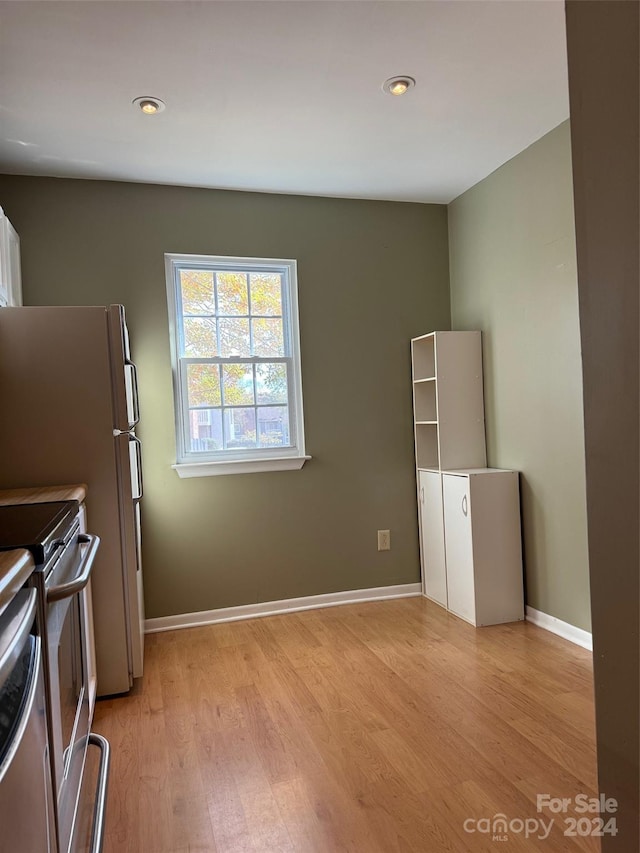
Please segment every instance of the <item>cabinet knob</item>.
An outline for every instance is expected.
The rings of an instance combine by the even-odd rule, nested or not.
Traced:
[[[420,500],[423,505],[424,503],[424,487],[421,487],[420,492]]]
[[[468,514],[468,505],[467,498],[466,494],[465,494],[462,499],[462,505],[461,503],[463,515],[466,517]]]

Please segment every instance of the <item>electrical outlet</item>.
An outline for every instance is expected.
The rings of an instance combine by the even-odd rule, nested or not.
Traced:
[[[390,550],[391,546],[390,537],[390,530],[378,530],[377,533],[378,551]]]

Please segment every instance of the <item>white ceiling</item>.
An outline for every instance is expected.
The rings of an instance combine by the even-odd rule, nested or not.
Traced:
[[[235,0],[200,2],[60,2],[0,2],[0,172],[126,180],[265,191],[447,203],[568,117],[564,3],[541,0],[451,0],[371,2],[360,0]],[[383,80],[398,73],[414,76],[418,85],[403,97],[393,97],[381,91]],[[148,118],[130,103],[140,95],[154,95],[166,101],[166,112]]]

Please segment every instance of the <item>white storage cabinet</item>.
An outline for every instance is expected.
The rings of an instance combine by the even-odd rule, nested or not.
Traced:
[[[486,468],[481,335],[479,331],[435,332],[413,339],[411,344],[415,443],[423,594],[475,626],[523,620],[523,593],[518,478],[517,472]]]
[[[22,306],[22,293],[20,255],[20,243],[19,236],[0,207],[0,307],[13,306]]]
[[[524,616],[523,589],[518,473],[513,471],[490,469],[443,472],[442,477],[447,589],[447,606],[450,611],[476,626],[489,625],[522,620]]]

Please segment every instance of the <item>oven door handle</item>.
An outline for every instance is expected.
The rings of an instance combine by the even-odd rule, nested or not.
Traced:
[[[52,603],[72,596],[84,589],[89,581],[95,558],[100,543],[100,539],[97,535],[81,533],[78,537],[78,542],[82,544],[88,544],[88,549],[82,559],[77,577],[73,580],[66,583],[55,586],[47,590],[47,602]]]
[[[88,743],[99,748],[101,753],[95,802],[91,840],[90,853],[101,853],[103,845],[105,824],[105,817],[110,758],[110,749],[109,742],[102,736],[91,732],[88,737]]]

